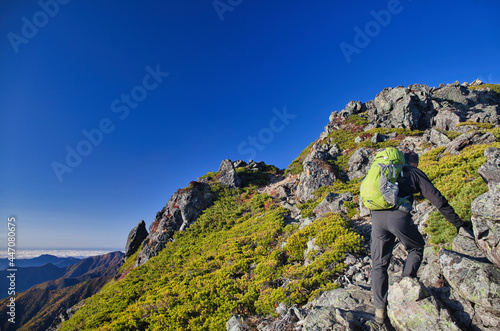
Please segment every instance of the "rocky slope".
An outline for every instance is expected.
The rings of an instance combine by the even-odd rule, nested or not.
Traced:
[[[235,264],[227,281],[250,280],[268,269],[268,278],[254,289],[262,296],[288,289],[303,280],[287,278],[284,270],[317,270],[336,267],[329,282],[340,288],[325,290],[306,304],[295,304],[319,289],[310,284],[309,288],[297,288],[296,293],[275,302],[272,316],[255,313],[266,310],[241,299],[234,315],[226,323],[227,330],[366,330],[375,329],[422,330],[492,330],[500,328],[500,279],[498,238],[500,158],[499,130],[500,94],[476,81],[471,84],[458,82],[434,88],[423,85],[383,89],[373,100],[364,103],[352,101],[343,110],[332,113],[324,132],[289,166],[286,172],[272,171],[264,163],[223,160],[218,173],[209,173],[173,195],[146,232],[143,223],[130,232],[126,255],[130,257],[115,278],[124,280],[116,283],[120,289],[103,295],[125,296],[124,289],[141,282],[152,284],[145,276],[160,267],[161,262],[171,273],[177,262],[167,262],[164,249],[176,242],[176,234],[184,232],[195,225],[196,230],[230,228],[234,221],[222,224],[222,220],[203,214],[221,203],[220,187],[232,190],[242,188],[236,200],[247,208],[248,183],[258,185],[258,191],[272,198],[260,204],[262,211],[277,204],[285,218],[283,225],[289,224],[295,230],[279,230],[271,246],[259,251],[270,250],[269,265],[238,261],[231,258],[222,265],[215,263],[219,257],[210,256],[196,266],[211,265],[206,273]],[[359,209],[357,197],[360,179],[364,176],[376,151],[387,146],[411,149],[424,156],[430,178],[445,184],[439,184],[457,202],[454,206],[461,217],[473,220],[474,235],[464,232],[455,237],[451,246],[445,239],[434,239],[434,247],[442,247],[439,252],[429,244],[419,274],[420,280],[397,279],[405,257],[404,248],[398,246],[394,253],[391,269],[389,307],[390,325],[383,327],[372,324],[373,306],[371,299],[369,241],[371,229],[368,210]],[[322,258],[331,252],[321,243],[326,240],[316,229],[335,213],[352,221],[353,229],[362,237],[364,250],[343,254],[343,265],[335,263],[317,269]],[[172,313],[160,307],[180,302],[167,294],[173,292],[171,279],[163,279],[159,286],[167,286],[160,306],[130,303],[129,311],[143,311],[143,318],[134,315],[134,323],[146,327]],[[414,220],[430,242],[440,231],[439,221],[428,202],[419,200],[414,207]],[[203,309],[214,308],[202,300],[193,311],[175,319],[176,323],[203,323]],[[191,268],[175,276],[184,282],[196,278],[196,269]],[[256,250],[260,242],[249,244],[247,239],[241,239],[240,250],[247,246]],[[182,264],[187,258],[184,252],[177,252],[171,248],[168,254],[178,255]],[[135,292],[132,301],[152,302],[150,297],[139,299],[141,293]],[[113,325],[125,326],[131,317],[124,317]],[[83,327],[86,313],[82,312],[76,325]],[[294,250],[290,240],[298,240],[300,249]],[[288,241],[280,243],[286,231],[298,231],[287,235]],[[460,173],[454,173],[446,167],[461,168]],[[191,294],[175,294],[189,301]],[[99,306],[100,301],[97,297],[89,307]],[[479,159],[484,164],[480,169],[474,168]],[[240,210],[230,215],[243,215],[246,211]],[[162,260],[148,261],[159,254]],[[479,172],[487,186],[479,182]],[[144,238],[141,245],[137,245],[138,238]],[[301,233],[308,236],[303,240],[299,238]],[[281,273],[274,276],[273,268]],[[224,242],[223,247],[233,247]]]

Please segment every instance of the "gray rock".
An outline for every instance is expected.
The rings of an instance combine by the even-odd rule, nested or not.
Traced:
[[[425,236],[425,227],[427,226],[426,222],[429,217],[431,213],[437,211],[437,208],[431,204],[427,199],[426,201],[425,201],[421,203],[415,203],[414,208],[415,212],[412,217],[413,221],[418,227],[419,231]]]
[[[385,141],[386,137],[383,135],[379,133],[376,133],[372,136],[371,141],[371,142],[376,143],[374,144]]]
[[[169,200],[166,206],[157,215],[155,221],[150,225],[148,237],[145,239],[134,266],[136,267],[145,263],[151,258],[158,254],[172,238],[173,234],[177,231],[182,231],[186,229],[201,215],[202,211],[212,205],[213,201],[213,197],[208,184],[196,182],[191,182],[187,189],[178,190]]]
[[[439,254],[439,259],[443,270],[443,274],[447,281],[460,296],[469,301],[484,307],[489,310],[500,314],[500,270],[492,264],[481,262],[462,254],[442,249]]]
[[[468,97],[471,90],[465,87],[463,87],[458,84],[454,83],[455,84],[450,84],[442,88],[436,90],[433,94],[433,96],[453,103],[455,104],[468,105],[472,102],[470,100]]]
[[[262,161],[256,162],[252,160],[250,160],[248,164],[246,166],[247,169],[253,171],[264,171],[266,167],[266,164]]]
[[[376,153],[375,149],[369,148],[358,148],[351,156],[348,162],[348,170],[347,174],[350,180],[364,177],[367,173],[370,165]]]
[[[456,125],[464,120],[463,116],[455,110],[440,110],[437,115],[433,118],[434,128],[447,131],[452,131],[456,129]]]
[[[232,315],[230,319],[226,322],[226,330],[229,331],[244,331],[251,330],[244,321],[244,318],[240,315]]]
[[[482,250],[478,247],[475,240],[474,235],[468,232],[464,228],[460,228],[458,235],[453,239],[452,246],[453,250],[459,253],[473,257],[480,258],[484,258],[486,257]]]
[[[374,308],[372,302],[372,295],[370,291],[358,286],[352,285],[346,288],[340,288],[323,293],[319,298],[307,304],[305,308],[309,309],[307,316],[304,321],[302,330],[371,330],[367,322],[373,318]]]
[[[321,247],[315,244],[316,240],[317,239],[310,237],[307,243],[307,247],[304,252],[304,265],[308,265],[312,263],[316,254],[321,251]]]
[[[440,147],[448,145],[451,141],[445,134],[433,128],[429,131],[429,140],[430,142],[438,147]]]
[[[413,278],[405,277],[399,282],[390,287],[388,298],[388,316],[393,326],[401,330],[420,330],[424,331],[433,330],[461,330],[453,321],[451,315],[446,309],[442,309],[438,304],[435,298],[431,296],[421,282]]]
[[[134,254],[140,247],[145,238],[148,236],[148,232],[146,229],[145,221],[141,220],[136,227],[131,230],[128,236],[127,243],[126,243],[124,259],[126,259]]]
[[[422,264],[418,272],[418,276],[420,281],[427,287],[438,287],[442,286],[443,280],[442,270],[440,265],[438,256],[432,247],[426,247],[424,250],[424,255],[423,259]]]
[[[475,80],[469,85],[472,86],[478,86],[483,84],[483,83],[479,78]]]
[[[350,101],[343,110],[339,112],[339,115],[344,118],[346,118],[352,115],[357,114],[363,111],[363,104],[359,101]]]
[[[298,198],[303,201],[305,201],[314,198],[313,192],[317,190],[319,187],[332,185],[336,178],[336,177],[331,167],[327,162],[317,158],[310,161],[306,160],[303,164],[304,171],[300,175],[296,193]]]
[[[484,151],[484,155],[488,161],[478,169],[478,172],[481,176],[486,184],[487,184],[490,191],[496,191],[497,187],[500,182],[500,149],[491,147]]]
[[[221,162],[219,169],[219,173],[220,173],[218,181],[222,184],[226,185],[230,188],[236,188],[241,186],[241,181],[237,173],[236,172],[234,165],[232,161],[228,159],[226,159]]]
[[[477,246],[478,246],[487,258],[488,260],[492,262],[500,268],[500,226],[499,222],[492,221],[487,217],[472,216],[471,219],[474,228],[474,232]],[[477,199],[472,203],[474,204],[478,201]]]
[[[482,133],[479,131],[475,131],[467,133],[461,135],[451,142],[445,151],[455,155],[458,155],[461,150],[468,146],[475,144],[486,144],[491,143],[496,141],[496,137],[490,132]]]
[[[347,193],[337,194],[330,192],[317,207],[313,211],[317,218],[318,217],[327,213],[341,213],[339,212],[347,213],[347,208],[343,204],[348,201],[352,201],[353,197],[353,193]]]

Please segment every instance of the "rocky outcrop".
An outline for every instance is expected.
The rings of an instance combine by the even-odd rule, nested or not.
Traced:
[[[478,171],[488,186],[489,191],[480,196],[472,203],[471,208],[473,215],[471,219],[474,226],[474,230],[475,238],[479,247],[487,257],[491,261],[500,267],[500,175],[500,149],[494,148],[490,148],[483,152],[488,161],[480,167]]]
[[[459,123],[467,121],[474,122],[490,123],[498,126],[500,111],[500,95],[489,89],[480,89],[472,90],[456,82],[435,88],[424,85],[411,85],[406,88],[402,86],[384,89],[374,99],[364,103],[352,101],[348,103],[344,109],[339,112],[332,113],[329,124],[326,128],[326,133],[339,129],[338,119],[346,118],[352,115],[359,114],[367,119],[369,124],[365,126],[365,130],[379,127],[384,128],[400,128],[426,130],[433,128],[442,130],[464,132],[455,126]]]
[[[329,193],[317,207],[313,211],[317,218],[323,215],[329,213],[347,213],[348,211],[344,204],[345,202],[353,200],[353,193],[343,193],[341,194]]]
[[[144,220],[141,220],[136,227],[131,230],[127,239],[125,250],[124,260],[126,259],[134,254],[140,247],[145,238],[148,236],[148,232],[146,229],[146,225]]]
[[[436,299],[430,294],[422,283],[415,278],[405,277],[399,282],[391,286],[388,297],[388,316],[393,326],[400,330],[412,330],[416,331],[439,330],[447,331],[450,330],[461,330],[453,320],[449,311],[440,307]]]
[[[479,132],[481,131],[472,131],[474,132],[465,133],[458,137],[450,143],[445,151],[455,155],[458,155],[460,151],[466,147],[471,145],[486,144],[491,143],[496,141],[496,137],[490,132],[484,133]]]
[[[141,265],[160,252],[171,239],[175,231],[182,231],[189,227],[201,214],[203,210],[213,204],[213,195],[208,184],[197,182],[191,182],[186,189],[178,190],[170,199],[167,204],[157,215],[155,220],[151,225],[149,229],[149,234],[144,241],[142,248],[138,255],[135,266]]]
[[[228,186],[230,188],[235,188],[240,187],[241,183],[241,181],[236,171],[232,161],[228,159],[222,161],[220,166],[219,169],[220,176],[218,180],[221,183]]]
[[[316,143],[313,147],[310,153],[303,162],[303,172],[300,174],[296,194],[299,200],[305,201],[314,198],[313,192],[317,190],[319,187],[331,185],[337,179],[331,165],[327,161],[333,158],[330,150],[325,149],[324,145]]]
[[[500,318],[500,269],[488,262],[482,262],[468,256],[455,252],[443,249],[439,255],[439,260],[441,264],[444,276],[453,289],[464,299],[478,305],[482,306],[488,310],[495,312]]]
[[[375,156],[377,150],[370,148],[358,148],[351,156],[348,162],[348,176],[350,180],[358,178],[363,178],[367,174],[369,167]]]

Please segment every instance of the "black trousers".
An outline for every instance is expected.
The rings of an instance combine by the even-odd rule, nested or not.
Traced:
[[[398,238],[404,246],[408,253],[408,255],[403,269],[402,276],[416,277],[422,260],[425,242],[417,227],[412,221],[410,213],[400,210],[395,209],[391,210],[371,211],[372,226],[371,241],[372,269],[372,287],[374,299],[374,306],[377,308],[385,308],[387,304],[388,286],[388,275],[387,271],[389,266],[396,238]]]

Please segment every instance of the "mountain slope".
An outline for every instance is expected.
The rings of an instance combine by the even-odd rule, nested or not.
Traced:
[[[281,171],[250,170],[239,162],[223,162],[218,172],[201,177],[185,189],[178,191],[157,216],[143,245],[152,248],[130,257],[119,281],[109,283],[97,294],[86,300],[84,306],[62,326],[63,330],[149,329],[192,330],[224,329],[230,316],[232,325],[244,323],[251,329],[284,330],[288,327],[300,329],[305,317],[319,315],[347,323],[339,327],[345,330],[368,330],[367,319],[374,310],[368,299],[362,319],[354,321],[349,307],[317,312],[306,303],[321,302],[322,294],[333,293],[336,288],[355,283],[366,292],[370,282],[369,234],[371,230],[367,210],[359,209],[358,198],[360,182],[377,150],[389,146],[414,150],[421,155],[421,166],[465,221],[471,218],[471,202],[487,190],[477,170],[486,160],[482,153],[489,147],[500,148],[499,137],[500,94],[486,88],[469,88],[469,84],[454,83],[434,88],[423,85],[385,89],[369,102],[350,102],[342,111],[332,113],[325,131],[292,162],[283,178]],[[457,233],[419,197],[416,207],[415,221],[427,235],[427,240],[435,245],[448,247]],[[211,200],[196,219],[183,217],[190,209],[189,199],[202,193]],[[242,186],[238,174],[259,174],[259,188],[250,181]],[[395,252],[395,268],[400,267],[402,259]],[[476,318],[473,322],[482,327],[486,324]],[[472,318],[460,324],[471,326]],[[342,300],[347,300],[349,296],[342,292]],[[465,314],[464,310],[456,312],[459,317]]]
[[[8,298],[0,300],[0,325],[3,330],[46,330],[54,321],[59,314],[84,299],[94,294],[105,284],[112,279],[120,264],[123,253],[119,252],[115,252],[93,257],[82,260],[73,266],[62,268],[57,268],[49,264],[45,265],[52,269],[58,270],[59,278],[43,282],[31,287],[27,290],[16,294],[16,324],[6,322]],[[36,272],[40,268],[31,268]],[[25,270],[18,269],[18,274]]]

